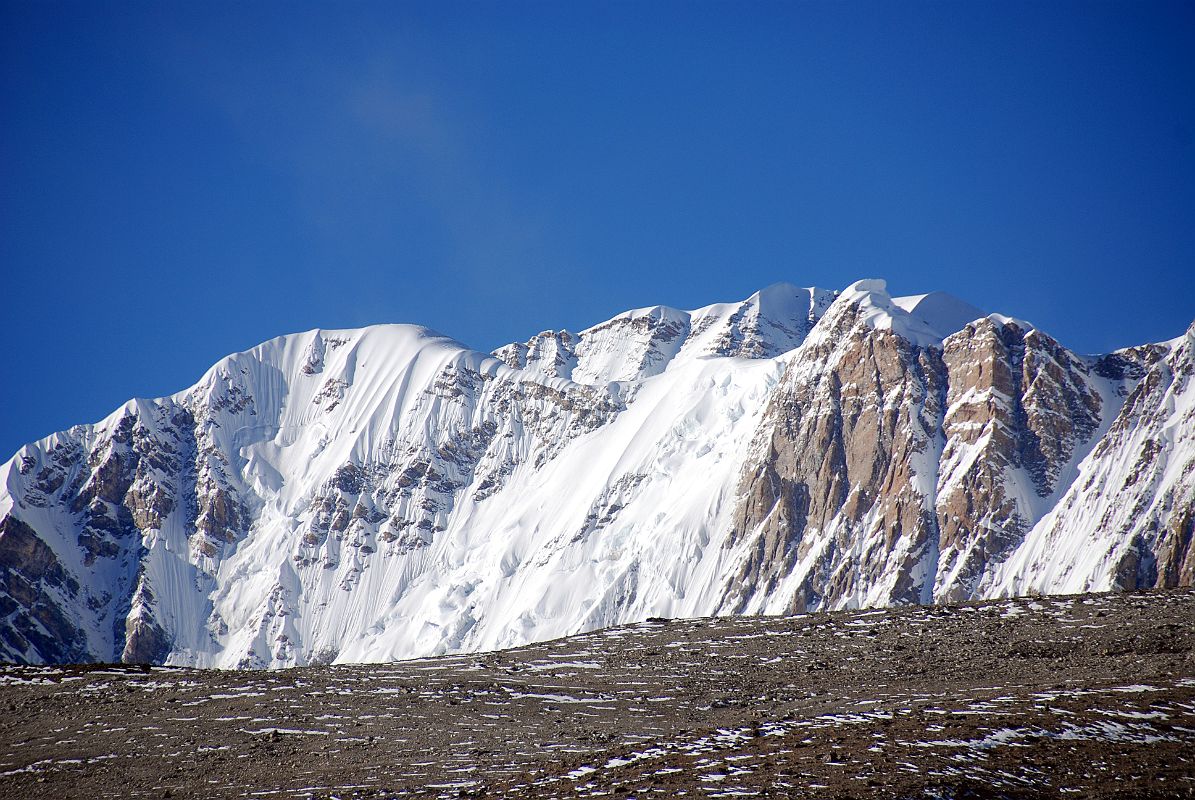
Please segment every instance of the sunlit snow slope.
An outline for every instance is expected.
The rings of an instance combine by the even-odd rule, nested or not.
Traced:
[[[1195,461],[1192,336],[1099,357],[1078,356],[1026,323],[982,312],[942,293],[892,299],[881,281],[862,281],[841,292],[773,285],[743,301],[684,311],[659,306],[631,311],[581,332],[547,331],[486,355],[414,325],[286,335],[220,361],[194,387],[165,399],[131,401],[98,424],[79,426],[26,446],[0,469],[0,657],[20,661],[126,660],[227,667],[282,666],[330,661],[372,661],[515,645],[654,616],[688,616],[937,601],[996,595],[1191,583],[1195,567],[1191,538]]]

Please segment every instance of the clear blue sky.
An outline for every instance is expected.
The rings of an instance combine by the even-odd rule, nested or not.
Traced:
[[[484,350],[547,328],[581,328],[630,307],[661,303],[687,308],[740,297],[777,280],[839,288],[862,276],[886,277],[897,294],[945,289],[986,308],[1029,319],[1080,351],[1094,352],[1179,335],[1195,315],[1195,3],[649,2],[378,3],[4,2],[0,9],[0,303],[6,339],[0,362],[0,455],[69,424],[98,420],[130,396],[158,396],[187,387],[217,358],[287,331],[401,321],[422,323]]]

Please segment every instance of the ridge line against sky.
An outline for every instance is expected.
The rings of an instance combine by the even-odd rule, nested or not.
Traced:
[[[687,309],[742,298],[778,280],[839,290],[864,277],[885,277],[894,296],[944,290],[988,311],[1028,319],[1081,353],[1178,337],[1195,315],[1195,5],[1188,3],[634,3],[182,4],[13,2],[0,6],[0,312],[6,322],[0,455],[71,424],[97,421],[130,397],[164,396],[191,385],[216,359],[284,333],[387,322],[420,323],[483,351],[549,328],[579,330],[631,308],[661,304]]]

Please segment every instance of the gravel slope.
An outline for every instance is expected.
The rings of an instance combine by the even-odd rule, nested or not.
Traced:
[[[0,668],[0,796],[5,797],[627,797],[1094,797],[1195,797],[1195,590],[1171,590],[1137,594],[1028,599],[971,605],[775,617],[650,622],[502,652],[375,665],[244,672],[110,666]]]

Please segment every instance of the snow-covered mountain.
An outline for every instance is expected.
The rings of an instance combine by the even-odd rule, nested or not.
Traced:
[[[1195,326],[1175,340],[1095,357],[1077,355],[1028,323],[984,312],[941,293],[894,299],[873,279],[836,292],[777,284],[742,301],[687,311],[661,307],[633,310],[581,332],[547,331],[486,355],[417,326],[394,325],[283,336],[219,361],[194,387],[164,399],[131,401],[96,425],[80,425],[24,447],[0,471],[0,659],[36,662],[119,660],[225,667],[273,667],[332,661],[370,661],[509,646],[657,616],[766,613],[1059,592],[1190,584],[1195,576],[1195,351]]]

